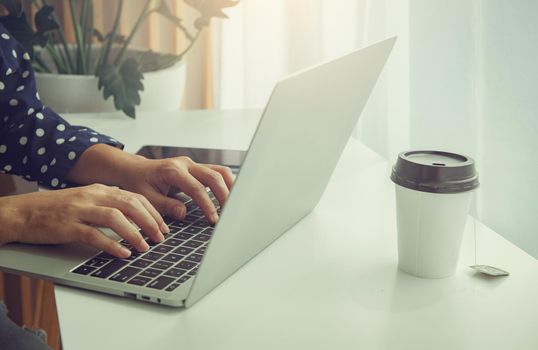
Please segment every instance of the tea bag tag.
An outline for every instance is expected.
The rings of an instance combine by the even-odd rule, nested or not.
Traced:
[[[509,272],[506,271],[499,268],[488,265],[477,265],[477,237],[476,222],[476,218],[473,218],[474,243],[474,255],[475,265],[469,266],[476,271],[483,274],[494,277],[509,276]]]
[[[492,266],[486,265],[473,265],[469,267],[480,273],[495,277],[508,276],[509,272],[506,271]]]

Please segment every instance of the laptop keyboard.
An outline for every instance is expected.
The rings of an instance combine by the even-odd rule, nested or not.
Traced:
[[[176,220],[165,217],[165,222],[169,227],[171,232],[165,236],[165,240],[160,243],[153,242],[148,238],[144,238],[150,247],[148,251],[142,253],[137,251],[124,239],[119,243],[131,250],[131,256],[125,259],[120,259],[105,252],[100,253],[82,263],[70,272],[74,273],[124,283],[172,292],[183,283],[189,280],[196,273],[214,229],[204,216],[201,209],[189,198],[185,203],[187,210],[187,214],[184,220]],[[220,206],[212,192],[208,193],[220,215]]]

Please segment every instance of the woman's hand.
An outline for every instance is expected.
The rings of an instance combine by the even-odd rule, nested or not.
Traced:
[[[19,242],[23,243],[54,244],[59,243],[82,242],[121,258],[130,256],[130,251],[117,242],[109,238],[95,227],[106,227],[111,229],[127,241],[138,251],[145,251],[149,248],[147,243],[130,220],[140,227],[151,240],[159,242],[164,239],[163,234],[169,231],[162,218],[157,211],[144,196],[115,188],[102,185],[92,185],[83,187],[54,191],[40,192],[0,198],[0,243]]]
[[[98,144],[86,150],[71,171],[68,177],[70,181],[81,184],[102,183],[121,187],[126,190],[144,195],[157,209],[162,214],[177,219],[183,219],[186,212],[185,206],[181,201],[166,196],[170,189],[175,188],[186,193],[199,205],[207,218],[212,223],[216,223],[218,216],[216,210],[205,189],[207,185],[212,191],[222,206],[228,195],[233,182],[233,175],[229,168],[216,165],[207,165],[195,163],[189,157],[181,157],[158,160],[149,160],[143,157],[129,154],[118,149],[102,144]]]
[[[206,187],[210,188],[221,205],[226,201],[229,191],[233,184],[233,176],[231,170],[224,166],[200,164],[196,163],[187,157],[180,157],[158,160],[149,160],[138,156],[128,168],[122,188],[144,195],[161,213],[177,219],[184,219],[186,212],[186,207],[181,201],[166,196],[171,188],[175,188],[191,197],[199,206],[208,220],[213,224],[217,222],[218,216],[216,209],[207,192]]]

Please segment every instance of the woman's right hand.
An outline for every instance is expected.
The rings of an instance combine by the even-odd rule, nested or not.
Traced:
[[[156,242],[161,242],[164,238],[163,234],[169,231],[161,216],[144,196],[112,187],[97,184],[83,187],[53,191],[39,192],[0,198],[0,243],[18,242],[40,244],[53,244],[79,242],[90,245],[120,258],[125,258],[130,255],[130,251],[117,242],[103,234],[97,227],[104,227],[109,228],[126,240],[137,250],[142,252],[147,250],[149,246],[137,229],[129,220],[138,225],[150,239]]]

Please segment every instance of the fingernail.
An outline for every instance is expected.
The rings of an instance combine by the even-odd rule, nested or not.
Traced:
[[[211,221],[215,224],[216,224],[219,218],[218,214],[215,213],[211,215]]]
[[[142,245],[143,249],[141,250],[146,251],[149,249],[149,246],[146,241],[143,241]]]
[[[167,226],[164,222],[160,224],[160,229],[162,233],[166,233],[166,234],[170,233],[170,230],[168,226]]]
[[[131,251],[125,247],[121,245],[119,245],[121,253],[121,255],[125,257],[129,257],[131,255]]]
[[[177,207],[176,212],[178,218],[183,219],[184,217],[184,215],[183,208],[179,207]]]

